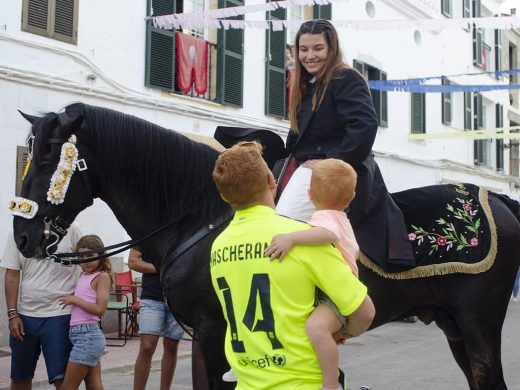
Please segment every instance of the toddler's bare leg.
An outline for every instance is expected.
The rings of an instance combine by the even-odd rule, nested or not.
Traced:
[[[323,387],[334,389],[338,388],[338,373],[339,357],[336,343],[331,335],[336,332],[342,327],[342,323],[334,312],[327,305],[321,304],[315,308],[306,323],[306,330],[309,338],[315,349],[322,372],[323,376]]]

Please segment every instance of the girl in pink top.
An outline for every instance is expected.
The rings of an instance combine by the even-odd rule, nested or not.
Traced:
[[[99,326],[100,317],[105,313],[108,303],[111,282],[111,267],[109,258],[105,258],[81,264],[82,272],[79,278],[74,294],[60,297],[60,304],[64,307],[72,304],[71,320],[69,336],[73,345],[61,390],[76,389],[84,381],[87,389],[102,390],[100,359],[106,346],[106,339]],[[86,235],[79,240],[76,247],[76,252],[83,252],[105,247],[102,241],[97,235]],[[92,258],[104,254],[104,251],[83,256]]]
[[[308,194],[317,211],[313,214],[309,223],[313,226],[307,230],[274,236],[270,245],[264,253],[273,260],[277,259],[281,260],[290,249],[296,245],[333,243],[340,251],[345,261],[357,277],[358,269],[356,263],[359,253],[359,248],[350,223],[344,211],[355,197],[357,174],[350,165],[339,159],[324,159],[313,164],[310,186]],[[334,304],[327,296],[320,292],[318,296],[319,305],[315,309],[307,321],[306,326],[307,333],[316,351],[323,375],[323,389],[338,389],[338,370],[339,358],[334,334],[343,342],[349,335],[338,333],[346,322]]]

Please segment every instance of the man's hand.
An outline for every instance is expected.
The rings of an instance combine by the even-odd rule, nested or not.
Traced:
[[[20,317],[16,317],[9,320],[9,329],[10,333],[15,339],[19,341],[23,341],[23,336],[24,338],[25,334],[23,323]]]
[[[270,257],[271,260],[279,259],[277,260],[281,261],[286,254],[290,251],[294,245],[294,241],[291,236],[291,234],[281,234],[279,235],[275,235],[272,239],[271,243],[264,252],[264,255]]]

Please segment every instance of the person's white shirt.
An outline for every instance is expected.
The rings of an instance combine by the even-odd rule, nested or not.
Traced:
[[[20,286],[18,296],[18,313],[34,317],[49,317],[70,314],[71,306],[62,309],[59,305],[58,298],[62,295],[73,294],[79,274],[81,270],[79,266],[64,266],[46,259],[40,260],[32,258],[25,258],[17,249],[12,231],[9,230],[0,266],[4,268],[20,271]],[[57,252],[70,252],[74,251],[77,243],[82,236],[79,227],[73,223],[68,230],[68,234],[59,243]]]

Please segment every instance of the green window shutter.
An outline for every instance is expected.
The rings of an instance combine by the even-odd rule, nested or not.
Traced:
[[[16,163],[16,180],[15,195],[20,197],[22,185],[22,177],[26,167],[28,160],[28,150],[27,146],[17,146]]]
[[[425,93],[411,93],[411,134],[425,134]]]
[[[441,95],[441,99],[442,123],[447,125],[451,124],[452,119],[451,110],[451,93],[442,93]],[[444,79],[442,79],[442,85],[451,85],[451,81]]]
[[[364,68],[363,63],[360,62],[354,59],[353,61],[353,65],[352,65],[354,69],[355,69],[363,75],[364,73]]]
[[[504,166],[504,139],[496,139],[496,169],[503,172]],[[496,128],[503,128],[503,106],[497,103],[495,106],[496,110]]]
[[[502,66],[502,46],[501,42],[502,38],[502,31],[497,29],[495,31],[495,71],[500,71]],[[497,74],[496,79],[500,78]]]
[[[332,4],[327,4],[325,5],[313,5],[313,19],[322,19],[331,20],[332,18]]]
[[[467,18],[471,17],[471,8],[470,1],[472,0],[463,0],[463,18]]]
[[[223,29],[218,29],[218,40],[217,44],[218,56],[218,72],[217,83],[218,87],[217,96],[217,100],[221,103],[234,105],[242,107],[243,103],[243,56],[244,30],[231,28],[227,30]],[[244,0],[219,0],[219,8],[224,8],[244,5]],[[244,19],[243,15],[229,18],[229,19],[240,20]]]
[[[472,16],[475,17],[481,17],[481,0],[472,0]]]
[[[452,4],[451,0],[441,0],[441,12],[444,16],[449,17],[451,18],[452,14]]]
[[[467,130],[472,130],[472,101],[471,92],[464,92],[464,129]]]
[[[483,106],[482,95],[478,93],[475,93],[473,99],[474,103],[474,107],[473,122],[474,130],[481,129],[483,126]],[[487,157],[486,140],[474,140],[474,164],[485,164],[487,161]]]
[[[285,28],[281,31],[273,31],[272,25],[266,33],[266,81],[265,104],[265,111],[266,115],[271,115],[281,117],[285,117],[286,109],[286,75],[285,64],[286,56],[285,52],[286,44],[286,35],[287,33]],[[287,9],[280,8],[267,13],[267,20],[286,20]]]
[[[379,121],[379,125],[382,127],[388,127],[388,95],[387,91],[379,91],[381,92],[380,99],[381,105],[381,109]],[[385,72],[381,72],[381,80],[386,81],[387,79],[387,73]]]
[[[478,66],[482,66],[483,62],[482,60],[483,38],[483,29],[473,27],[473,61],[474,65]],[[481,0],[472,0],[472,17],[481,17]]]
[[[151,21],[147,21],[146,26],[146,48],[145,81],[145,85],[151,87],[155,87],[172,91],[174,88],[175,54],[174,39],[174,31],[162,29],[154,28]],[[148,0],[147,6],[148,12],[148,16],[154,16],[167,15],[175,13],[175,0]]]

